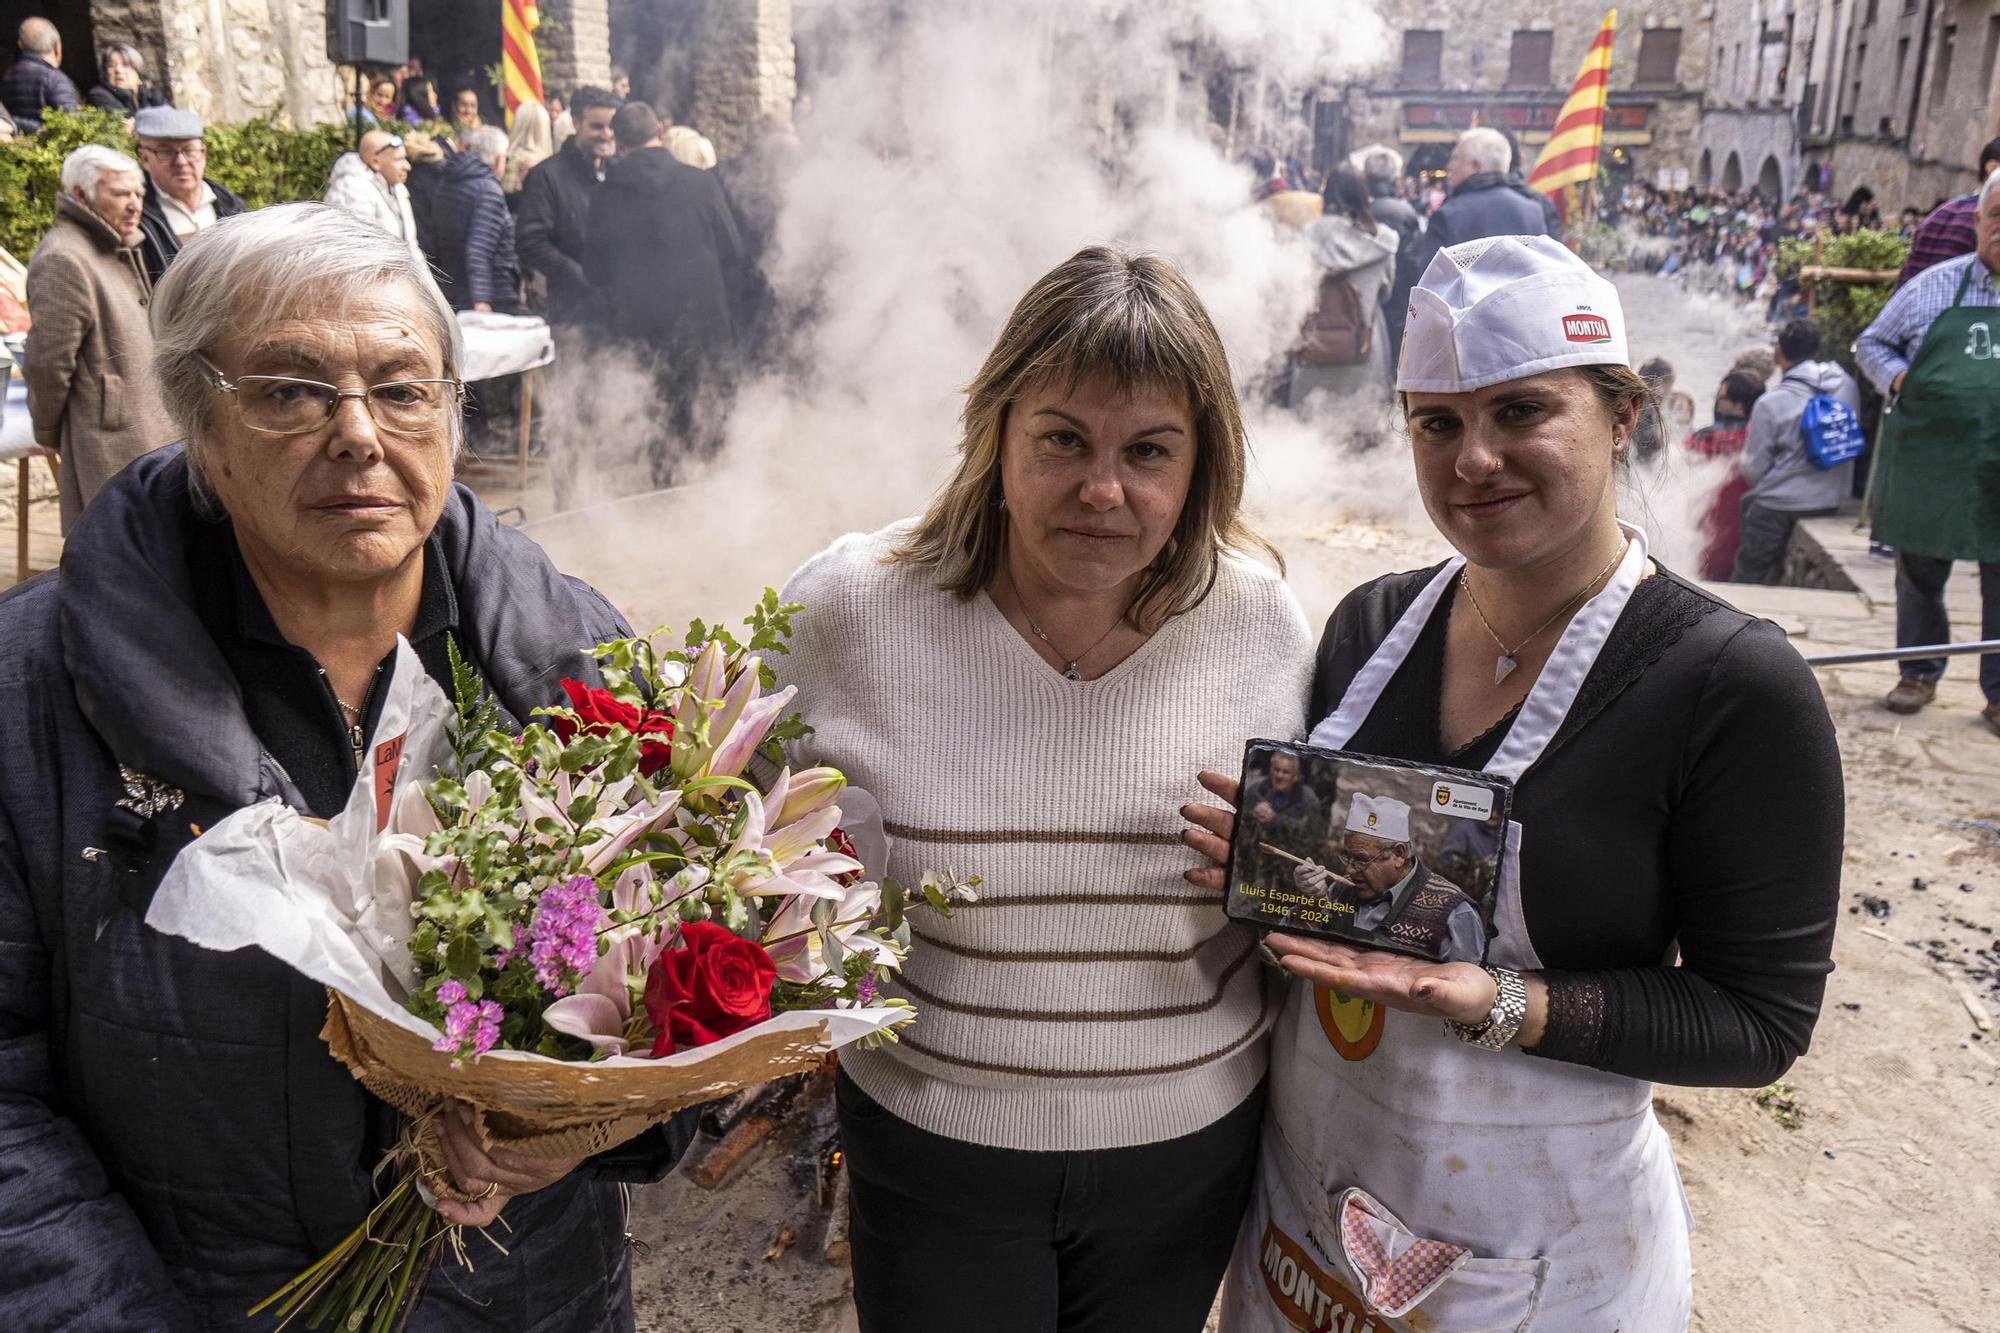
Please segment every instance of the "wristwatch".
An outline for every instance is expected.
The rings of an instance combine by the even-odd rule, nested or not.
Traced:
[[[1527,992],[1524,979],[1520,973],[1505,969],[1484,967],[1497,985],[1496,1000],[1484,1023],[1464,1024],[1448,1019],[1444,1020],[1447,1032],[1474,1048],[1495,1051],[1504,1048],[1518,1032],[1527,1015]]]

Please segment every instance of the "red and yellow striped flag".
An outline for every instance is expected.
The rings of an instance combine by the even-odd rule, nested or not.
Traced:
[[[524,101],[543,101],[543,91],[538,55],[532,34],[540,24],[536,0],[503,0],[502,45],[503,100],[507,119],[510,124],[515,110]]]
[[[1555,197],[1564,187],[1595,179],[1607,101],[1617,10],[1607,11],[1603,24],[1585,55],[1577,79],[1560,110],[1553,132],[1539,155],[1527,183],[1531,188]]]

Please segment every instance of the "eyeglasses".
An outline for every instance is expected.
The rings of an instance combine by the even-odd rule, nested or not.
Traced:
[[[464,383],[456,378],[426,378],[391,381],[373,385],[364,390],[346,390],[321,382],[285,376],[245,375],[231,383],[205,356],[201,358],[215,390],[235,395],[244,426],[255,431],[276,436],[299,435],[319,430],[331,422],[344,398],[360,399],[374,425],[384,432],[401,435],[426,435],[447,424],[463,397]]]
[[[205,144],[197,144],[186,147],[171,148],[152,145],[141,145],[141,151],[149,153],[166,160],[193,160],[205,156]]]

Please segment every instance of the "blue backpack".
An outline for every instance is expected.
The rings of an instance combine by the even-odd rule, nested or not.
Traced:
[[[1822,393],[1809,398],[1800,419],[1800,429],[1807,459],[1818,469],[1829,470],[1855,459],[1864,451],[1865,441],[1859,421],[1854,411],[1835,397]]]

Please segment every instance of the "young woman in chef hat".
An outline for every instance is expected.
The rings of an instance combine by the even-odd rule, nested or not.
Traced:
[[[1227,1281],[1223,1329],[1682,1330],[1690,1313],[1689,1218],[1669,1144],[1652,1111],[1652,1082],[1755,1087],[1771,1083],[1806,1049],[1830,969],[1845,810],[1838,750],[1815,679],[1776,626],[1738,612],[1649,558],[1645,533],[1617,517],[1618,482],[1647,390],[1631,369],[1617,291],[1553,239],[1500,236],[1444,249],[1413,293],[1398,378],[1417,484],[1434,525],[1459,554],[1435,568],[1382,577],[1355,590],[1336,608],[1320,645],[1311,711],[1313,744],[1485,772],[1517,783],[1487,962],[1442,964],[1275,934],[1266,941],[1290,979],[1271,1054],[1271,1096],[1256,1192]],[[1229,812],[1191,805],[1186,841],[1219,865],[1234,823]],[[1203,785],[1233,804],[1235,783],[1210,772]],[[1219,889],[1222,871],[1206,867],[1189,878]]]

